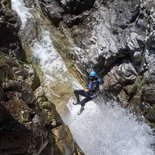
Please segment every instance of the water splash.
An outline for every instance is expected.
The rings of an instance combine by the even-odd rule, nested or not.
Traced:
[[[27,20],[27,19],[32,17],[31,13],[29,13],[29,10],[26,6],[25,8],[25,4],[23,0],[11,0],[12,4],[11,2],[12,6],[12,9],[16,11],[20,17],[22,23],[22,27],[20,28],[24,28],[26,24]]]
[[[70,112],[64,119],[64,120],[69,126],[72,132],[74,137],[80,146],[84,151],[88,155],[153,155],[154,153],[150,145],[153,144],[155,139],[152,134],[152,131],[149,126],[141,122],[138,122],[134,116],[130,114],[124,109],[118,106],[116,102],[113,106],[108,103],[107,104],[101,103],[95,104],[94,102],[90,102],[86,104],[84,112],[79,116],[77,113],[81,107],[72,105],[73,101],[72,98],[68,105]]]
[[[54,74],[59,72],[60,79],[64,79],[64,77],[63,75],[67,72],[67,68],[63,60],[56,50],[53,45],[53,43],[50,37],[50,33],[46,30],[42,30],[42,35],[40,40],[35,42],[32,48],[33,54],[34,57],[38,59],[44,73],[45,74],[50,75],[50,78],[52,78],[52,74],[54,77]]]

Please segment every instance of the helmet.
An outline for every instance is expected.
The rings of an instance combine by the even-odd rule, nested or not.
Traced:
[[[97,75],[95,71],[91,71],[89,74],[89,76],[94,77],[98,76]]]

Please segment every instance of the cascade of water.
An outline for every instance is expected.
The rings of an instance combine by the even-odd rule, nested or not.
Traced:
[[[90,102],[86,104],[84,112],[80,116],[76,114],[80,108],[80,106],[76,106],[72,105],[73,100],[71,99],[68,104],[68,107],[70,111],[67,115],[63,118],[66,124],[68,124],[72,132],[75,139],[87,155],[153,155],[154,153],[151,146],[155,139],[152,134],[152,131],[149,126],[142,122],[138,122],[134,116],[130,114],[124,109],[120,108],[116,103],[111,107],[111,103],[103,104],[105,103],[95,104],[94,102]],[[60,68],[65,69],[61,65],[60,59],[56,59],[58,55],[56,54],[54,58],[50,54],[49,49],[54,48],[51,41],[49,41],[49,35],[46,30],[43,34],[43,38],[41,42],[36,42],[33,48],[36,53],[34,53],[36,58],[37,56],[40,61],[40,63],[45,74],[49,73],[48,69],[51,68],[50,73],[53,67],[52,61],[55,60],[58,60],[55,67],[60,66]],[[14,5],[13,9],[15,9],[21,18],[24,26],[26,20],[29,16],[28,10],[24,5],[22,0],[12,0]],[[48,59],[50,55],[51,59]],[[56,52],[54,49],[54,53]],[[50,78],[50,76],[47,77]]]
[[[50,78],[52,78],[52,74],[54,77],[54,73],[57,71],[59,71],[61,74],[58,75],[60,79],[64,79],[63,73],[67,72],[67,69],[63,60],[59,54],[57,52],[53,45],[52,41],[50,37],[50,33],[46,30],[42,30],[42,36],[40,41],[36,41],[33,46],[32,48],[33,56],[38,59],[39,59],[42,69],[45,74],[50,75]]]
[[[127,113],[127,111],[118,106],[116,102],[113,106],[109,103],[105,104],[106,103],[100,103],[96,104],[92,102],[87,103],[84,112],[78,117],[77,112],[80,107],[78,106],[72,106],[72,99],[69,104],[70,113],[63,119],[69,126],[76,140],[81,147],[87,155],[95,155],[93,154],[102,155],[153,155],[154,153],[150,146],[153,142],[155,140],[152,134],[150,127],[143,123],[138,122],[135,117],[131,114]]]
[[[23,0],[11,0],[12,4],[11,2],[12,6],[12,9],[16,11],[20,16],[20,17],[22,24],[22,28],[24,28],[26,24],[28,18],[32,17],[30,13],[29,14],[29,9],[25,7],[25,5]]]

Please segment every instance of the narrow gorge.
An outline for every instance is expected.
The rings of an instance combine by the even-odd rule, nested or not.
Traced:
[[[152,0],[83,0],[1,0],[0,5],[0,70],[1,74],[0,83],[0,155],[155,155],[155,150],[155,73],[155,2]],[[96,71],[99,77],[103,79],[103,89],[96,99],[87,103],[85,109],[81,115],[76,115],[80,109],[80,105],[72,105],[75,102],[74,89],[84,89],[88,74],[91,69]]]

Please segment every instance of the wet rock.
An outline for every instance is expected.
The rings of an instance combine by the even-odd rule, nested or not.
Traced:
[[[65,126],[65,135],[63,130],[59,130],[59,134],[64,136],[62,137],[67,141],[61,143],[62,148],[67,148],[66,154],[83,154],[78,146],[74,141],[72,136],[68,128],[64,124],[53,103],[48,100],[44,93],[40,96],[35,97],[33,93],[34,89],[36,92],[40,85],[40,81],[34,70],[31,65],[26,64],[17,59],[24,60],[22,50],[19,39],[17,34],[19,30],[20,22],[17,16],[13,11],[8,8],[1,8],[1,1],[0,4],[0,20],[3,22],[0,22],[0,33],[1,39],[0,46],[0,50],[2,49],[2,54],[4,58],[4,53],[9,54],[15,58],[13,59],[7,56],[7,61],[0,57],[0,70],[1,74],[0,81],[0,121],[1,125],[0,130],[0,154],[5,154],[9,155],[14,154],[34,155],[32,154],[44,155],[65,154],[60,149],[61,149],[60,145],[54,140],[59,139],[59,135],[54,136],[52,132],[55,128],[59,128],[59,126]],[[27,40],[26,44],[30,43],[38,34],[36,27],[34,26],[37,24],[30,21],[30,25],[34,25],[31,30],[30,40]],[[27,5],[32,5],[28,3],[33,1],[28,1],[27,0]],[[28,28],[32,28],[29,25]]]
[[[127,106],[128,104],[135,105],[135,109],[141,110],[150,121],[154,121],[153,112],[154,114],[154,80],[155,82],[154,73],[155,58],[154,47],[154,39],[155,19],[154,10],[155,2],[152,0],[141,0],[121,1],[117,0],[103,1],[95,0],[97,1],[79,0],[61,0],[57,1],[45,0],[40,0],[41,7],[43,11],[55,25],[60,27],[54,30],[53,37],[57,45],[62,44],[61,47],[65,47],[65,50],[61,50],[60,45],[58,48],[63,56],[68,57],[68,61],[74,58],[74,65],[80,73],[86,73],[88,70],[94,68],[102,77],[104,74],[104,87],[112,92],[123,105]],[[66,149],[63,145],[64,133],[65,128],[59,115],[56,113],[54,105],[47,99],[42,90],[41,94],[35,93],[37,106],[44,121],[44,125],[57,136],[56,140],[57,144],[53,150],[60,154]],[[39,34],[36,26],[36,22],[30,20],[27,27],[30,33],[23,33],[23,35],[30,35],[30,40],[26,40],[28,44]],[[17,66],[16,70],[16,74],[18,77],[18,82],[21,81],[26,80],[32,72],[22,72]],[[15,100],[21,97],[21,93],[17,91],[15,94],[3,92],[1,98],[5,95],[5,100]],[[31,97],[31,90],[25,86],[26,96],[22,101],[28,103],[33,101]],[[44,143],[44,147],[43,154],[48,154],[48,151],[52,152],[53,148],[50,147],[53,142]],[[10,25],[15,23],[15,20],[11,18],[9,11],[6,12],[8,21],[12,22],[9,26],[12,28],[16,28],[15,26],[11,27]],[[63,36],[56,33],[63,33],[65,34],[57,43],[57,37]],[[25,0],[28,6],[32,5],[30,0]],[[37,93],[39,84],[33,88]],[[11,49],[15,49],[16,45],[10,45]],[[4,86],[4,91],[7,90],[8,86]],[[21,115],[24,120],[25,116],[23,112]],[[97,2],[96,6],[94,8],[94,2]],[[7,46],[1,45],[7,50]],[[39,118],[36,119],[35,115],[36,122],[38,122]],[[50,134],[52,141],[54,139]],[[67,42],[62,39],[66,38]],[[3,17],[2,22],[5,20]],[[28,124],[27,120],[24,121]],[[73,149],[73,147],[67,147]]]
[[[121,1],[117,0],[118,1],[115,1],[111,3],[109,3],[108,7],[111,7],[112,11],[113,11],[115,15],[112,18],[112,25],[117,26],[118,26],[122,29],[126,29],[127,28],[129,24],[133,23],[137,18],[138,14],[139,16],[140,0],[125,1]],[[114,6],[116,7],[112,8]]]
[[[155,63],[154,59],[155,59],[154,47],[155,43],[154,36],[155,38],[154,29],[155,21],[154,14],[155,8],[154,6],[155,2],[153,1],[149,2],[151,3],[145,3],[144,8],[145,6],[145,16],[148,18],[146,18],[148,21],[147,31],[146,44],[146,50],[145,54],[146,66],[147,69],[145,73],[144,72],[145,85],[143,87],[143,98],[142,98],[145,103],[149,106],[148,111],[146,113],[147,118],[152,122],[154,122],[154,107],[155,99],[154,101],[155,85],[155,75],[154,77],[155,66],[154,68]],[[149,16],[146,15],[149,13]]]
[[[149,84],[151,85],[147,85],[143,86],[143,101],[146,102],[150,103],[150,105],[154,105],[155,103],[155,96],[154,98],[155,94],[155,84]]]
[[[34,6],[35,5],[35,1],[31,0],[24,0],[25,5],[30,8]]]
[[[143,88],[142,87],[144,83],[144,80],[142,76],[137,76],[137,77],[134,83],[131,87],[130,92],[128,95],[129,95],[128,100],[129,102],[130,100],[130,104],[134,105],[137,109],[136,110],[140,111],[139,105],[140,106],[142,102],[142,97],[143,93],[142,95]]]
[[[3,8],[11,8],[11,0],[2,0],[1,3]]]
[[[104,6],[98,1],[95,2],[97,3],[94,7],[91,13],[88,10],[88,14],[85,16],[84,21],[79,19],[72,23],[69,30],[67,28],[66,30],[72,38],[74,44],[73,49],[69,51],[75,58],[78,69],[85,73],[87,69],[93,68],[102,75],[107,73],[108,69],[113,66],[122,59],[134,59],[135,63],[138,68],[142,60],[143,54],[145,35],[144,36],[145,31],[137,27],[136,23],[139,18],[139,16],[141,9],[139,0],[135,1],[122,1],[124,2],[116,1],[111,1],[107,2],[106,6]],[[68,21],[72,21],[68,14],[66,22]],[[96,5],[99,5],[99,9],[96,11]],[[82,15],[86,14],[86,12],[83,12]],[[66,1],[64,1],[64,5],[66,5]],[[73,18],[76,19],[77,16]]]
[[[81,14],[83,12],[92,8],[95,2],[95,0],[90,1],[88,0],[60,0],[60,2],[59,2],[61,6],[65,11],[65,13],[76,14]]]
[[[10,80],[8,81],[3,83],[2,85],[4,90],[12,90],[19,91],[20,92],[22,88],[22,83],[12,80]]]
[[[4,62],[5,63],[1,63],[0,66],[1,76],[0,80],[1,78],[0,82],[3,83],[5,78],[13,79],[14,77],[12,70],[10,69],[8,65]]]
[[[21,92],[22,92],[21,96],[22,100],[28,104],[29,105],[34,103],[35,101],[35,96],[33,94],[32,90],[29,86],[29,85],[22,83],[22,87]]]
[[[32,91],[34,91],[41,85],[39,77],[34,69],[33,72],[29,71],[28,74],[29,72],[30,81],[32,82],[28,82],[30,85],[32,89]]]
[[[58,2],[56,1],[44,1],[44,0],[40,2],[41,5],[43,10],[51,20],[52,21],[54,25],[58,26],[60,22],[63,18],[62,15],[64,12],[64,10],[60,7]]]
[[[155,123],[155,109],[153,108],[151,109],[150,109],[146,116],[146,117],[150,122]]]
[[[120,93],[119,93],[117,97],[120,102],[120,103],[122,106],[123,107],[127,107],[129,105],[128,98],[128,94],[123,90],[122,89]]]
[[[142,55],[143,51],[143,47],[146,45],[144,45],[144,41],[145,37],[144,39],[145,36],[141,36],[136,33],[137,32],[132,32],[129,37],[127,41],[127,44],[131,52],[133,52],[133,55],[134,61],[139,62],[141,62],[143,56]]]
[[[152,0],[143,1],[138,0],[134,1],[121,1],[118,0],[114,1],[96,1],[96,6],[92,9],[82,22],[78,20],[70,26],[66,28],[62,27],[66,35],[68,34],[68,40],[72,40],[71,43],[73,45],[72,50],[67,50],[74,58],[75,68],[81,73],[86,73],[90,69],[95,69],[100,76],[104,76],[104,88],[110,90],[120,101],[126,105],[131,104],[135,104],[138,111],[142,103],[148,103],[150,109],[153,105],[154,101],[154,84],[155,80],[154,76],[155,68],[155,53],[154,42],[155,35],[154,31],[155,27],[155,2]],[[65,7],[72,1],[59,1],[59,5],[61,4],[64,12],[62,14],[63,19],[65,19]],[[73,18],[73,14],[71,14],[71,9],[67,7],[68,15],[68,21]],[[76,9],[74,10],[78,9],[78,5]],[[95,8],[97,5],[97,9]],[[67,21],[66,24],[68,26]]]
[[[35,99],[35,98],[30,87],[29,86],[29,85],[23,82],[19,82],[11,80],[8,81],[3,83],[3,89],[6,91],[10,90],[14,91],[21,92],[21,96],[22,100],[28,104],[29,105],[34,103]]]
[[[35,40],[35,38],[37,38],[39,34],[38,26],[36,25],[39,23],[37,23],[31,19],[28,19],[25,27],[23,31],[20,32],[20,38],[22,38],[22,45],[24,48],[28,48],[27,47],[31,42]]]
[[[0,66],[1,75],[0,80],[0,89],[0,121],[1,125],[0,130],[0,154],[9,154],[7,155],[16,154],[27,154],[31,155],[35,154],[42,155],[43,152],[48,155],[52,155],[56,154],[63,155],[67,151],[68,155],[74,152],[79,152],[80,149],[74,141],[72,136],[67,126],[64,125],[61,118],[57,112],[55,107],[47,98],[41,88],[36,99],[30,86],[27,82],[26,84],[27,79],[32,80],[34,79],[28,76],[35,74],[33,70],[30,66],[25,67],[22,65],[20,65],[18,61],[11,63],[11,57],[8,58],[2,60]],[[5,76],[11,72],[15,78],[11,78],[10,76]],[[54,134],[54,130],[58,130],[58,134]],[[82,150],[79,154],[83,155]],[[28,75],[25,78],[25,73]],[[62,130],[60,129],[62,126]],[[62,137],[62,139],[59,138]]]
[[[147,113],[148,115],[148,113],[151,108],[150,104],[146,102],[142,102],[140,106],[141,111],[142,111],[144,116],[146,116]]]
[[[135,69],[134,68],[131,63],[124,63],[118,66],[113,67],[110,71],[104,78],[104,86],[106,89],[110,89],[114,91],[115,90],[117,91],[121,89],[122,87],[123,86],[127,84],[132,84],[136,78],[137,77],[137,73]]]
[[[90,1],[88,0],[60,0],[58,1],[40,0],[40,3],[42,8],[46,15],[47,15],[54,25],[59,26],[59,23],[64,20],[68,20],[64,22],[68,24],[66,25],[73,25],[79,21],[84,20],[81,18],[85,17],[82,15],[82,16],[77,16],[86,11],[91,9],[93,6],[95,2],[95,0]]]
[[[19,67],[19,65],[15,58],[5,57],[4,59],[7,64],[8,64],[10,68]]]
[[[62,153],[63,154],[67,153],[68,152],[69,154],[68,150],[74,150],[74,142],[72,137],[70,133],[70,131],[68,127],[64,125],[60,126],[56,128],[52,129],[52,132],[54,135],[57,146]],[[66,142],[65,144],[67,145],[64,145],[64,143],[65,141]]]
[[[11,1],[4,0],[0,2],[0,36],[0,50],[1,52],[9,54],[15,57],[18,57],[18,59],[23,60],[25,60],[25,53],[24,53],[22,48],[17,34],[20,26],[20,21],[16,13],[12,10],[11,9]]]

